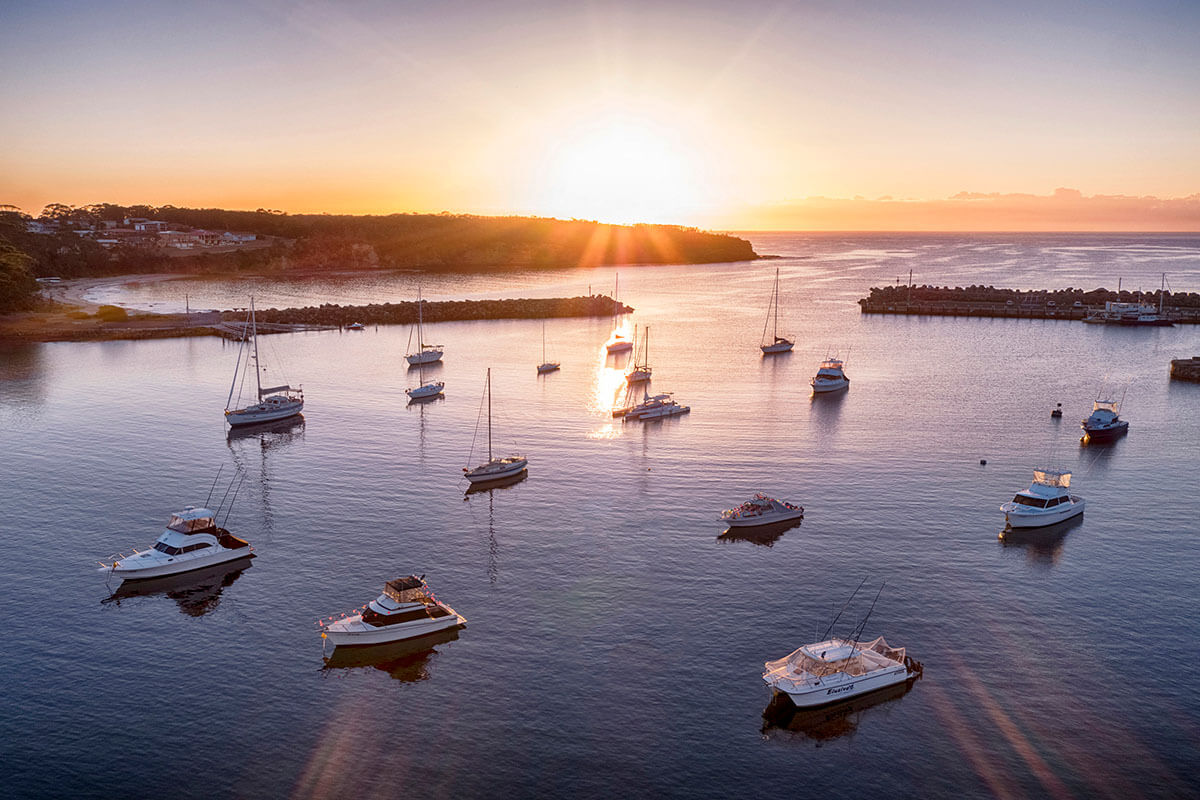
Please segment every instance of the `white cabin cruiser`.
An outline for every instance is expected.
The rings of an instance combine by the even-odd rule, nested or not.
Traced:
[[[731,527],[746,527],[768,525],[794,519],[803,519],[804,508],[772,498],[762,493],[756,493],[753,498],[736,507],[721,512],[720,520]]]
[[[408,576],[387,582],[382,593],[361,612],[321,623],[321,636],[336,646],[372,645],[412,638],[443,630],[465,626],[466,620],[453,609],[437,600],[426,584],[422,576]]]
[[[232,427],[251,425],[283,419],[297,415],[304,409],[303,389],[284,385],[263,388],[262,383],[262,368],[259,357],[254,301],[251,297],[249,316],[239,350],[235,372],[225,411],[225,420]],[[251,369],[252,361],[256,379],[257,403],[239,408],[241,401],[240,383],[245,383],[245,373]],[[243,363],[243,351],[247,351],[247,344],[249,348]],[[235,400],[235,390],[238,395]]]
[[[252,549],[248,543],[216,525],[214,512],[206,508],[187,507],[171,516],[166,528],[151,549],[114,559],[110,564],[102,564],[101,571],[126,580],[162,577],[202,569],[233,560],[253,557]]]
[[[1001,509],[1005,514],[1007,524],[1012,528],[1024,528],[1041,527],[1061,522],[1083,513],[1085,505],[1084,498],[1070,495],[1068,490],[1072,473],[1047,470],[1034,470],[1034,479],[1029,488],[1017,493],[1012,501],[1002,505]]]
[[[808,708],[841,701],[901,683],[920,671],[920,665],[905,655],[905,648],[894,648],[888,645],[882,636],[869,642],[835,638],[801,647],[784,658],[766,662],[762,678],[775,694],[785,694],[797,708]]]
[[[1129,422],[1120,419],[1118,411],[1120,405],[1114,400],[1102,400],[1098,399],[1094,402],[1092,412],[1089,417],[1081,421],[1081,427],[1089,441],[1101,441],[1114,439],[1128,432]]]
[[[814,393],[823,393],[836,391],[848,388],[850,380],[844,373],[844,362],[835,357],[823,361],[811,383]]]
[[[672,393],[661,393],[651,397],[644,391],[644,397],[643,402],[623,410],[624,421],[651,419],[672,416],[690,411],[690,407],[682,406],[673,399]]]

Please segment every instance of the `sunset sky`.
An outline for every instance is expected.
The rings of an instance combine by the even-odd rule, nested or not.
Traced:
[[[743,2],[401,2],[16,3],[0,0],[0,200],[36,213],[47,203],[115,202],[364,213],[408,211],[519,214],[679,223],[729,229],[1200,228],[1200,3]]]

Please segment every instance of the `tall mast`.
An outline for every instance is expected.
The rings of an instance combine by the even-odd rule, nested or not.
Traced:
[[[493,459],[492,450],[492,417],[491,398],[490,375],[490,367],[487,371],[486,385],[488,404],[488,450],[489,462]]]
[[[543,319],[542,342],[542,364],[546,363],[545,338],[545,322]]]
[[[1159,316],[1161,317],[1163,313],[1163,307],[1165,292],[1165,271],[1162,275],[1162,285],[1160,291],[1160,295]]]
[[[423,304],[420,287],[418,287],[418,352],[422,354],[424,350],[423,335]]]
[[[775,314],[774,319],[774,328],[773,332],[774,340],[778,342],[778,318],[779,304],[778,300],[779,292],[779,268],[777,268],[776,273],[774,296],[774,310]]]
[[[262,400],[261,375],[261,370],[257,344],[256,325],[256,321],[253,296],[251,296],[251,333],[254,343],[254,356],[256,379],[258,394],[258,399]]]

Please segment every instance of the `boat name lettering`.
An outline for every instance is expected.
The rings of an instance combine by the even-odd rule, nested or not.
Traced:
[[[844,687],[832,688],[827,690],[827,695],[831,695],[845,692],[850,690],[854,688],[853,684]]]

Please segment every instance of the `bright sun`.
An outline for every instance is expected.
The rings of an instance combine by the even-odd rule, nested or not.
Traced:
[[[681,222],[698,202],[699,173],[681,143],[671,140],[669,132],[647,121],[617,118],[582,126],[561,136],[546,154],[536,201],[542,212],[553,216],[595,219],[615,223],[652,222]]]

